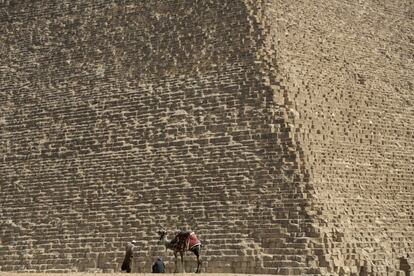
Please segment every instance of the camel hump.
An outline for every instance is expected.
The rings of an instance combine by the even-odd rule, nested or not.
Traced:
[[[193,233],[195,232],[189,231],[180,231],[176,234],[176,238],[177,237],[180,239],[186,239]]]
[[[179,231],[171,242],[171,243],[176,251],[185,251],[190,249],[196,245],[201,244],[201,243],[198,239],[193,231]]]

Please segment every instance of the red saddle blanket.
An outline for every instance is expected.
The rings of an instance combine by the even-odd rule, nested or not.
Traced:
[[[200,240],[199,240],[194,232],[186,231],[182,231],[177,233],[175,237],[171,242],[175,250],[179,251],[183,251],[190,250],[194,247],[201,244]]]

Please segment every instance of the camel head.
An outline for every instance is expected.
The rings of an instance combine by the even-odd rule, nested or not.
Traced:
[[[160,236],[159,240],[163,240],[166,235],[166,231],[164,230],[160,230],[157,232]]]

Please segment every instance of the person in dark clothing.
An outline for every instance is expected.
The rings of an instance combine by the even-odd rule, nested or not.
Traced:
[[[157,259],[154,263],[152,267],[152,273],[165,273],[165,267],[162,257],[157,257]]]
[[[127,273],[131,273],[131,267],[133,255],[133,250],[137,243],[138,242],[134,240],[132,241],[127,243],[126,247],[126,251],[124,260],[121,267],[121,271],[126,271]]]

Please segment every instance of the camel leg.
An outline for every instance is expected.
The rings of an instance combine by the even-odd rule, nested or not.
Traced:
[[[174,251],[174,273],[178,273],[178,268],[177,264],[178,260],[177,257],[177,253],[178,252]]]
[[[184,252],[180,252],[181,260],[182,272],[185,273],[184,260]]]
[[[197,268],[196,273],[200,273],[201,271],[201,265],[202,263],[200,255],[201,248],[202,247],[198,246],[193,250],[194,255],[195,254],[197,258]]]
[[[202,262],[200,256],[197,256],[197,268],[196,273],[200,273],[201,271],[201,266]]]

